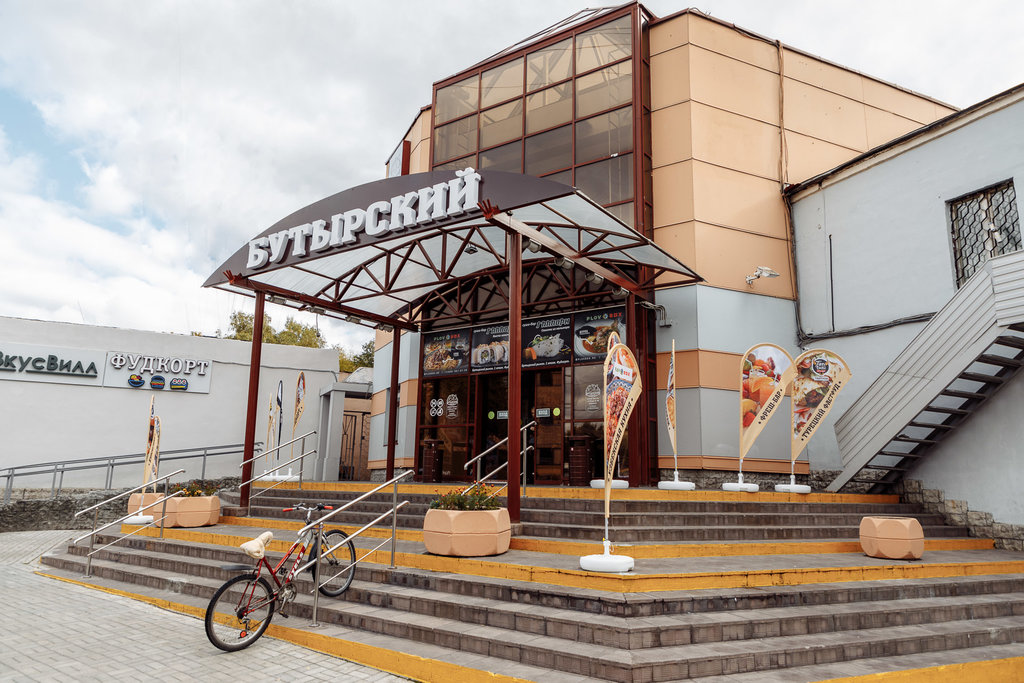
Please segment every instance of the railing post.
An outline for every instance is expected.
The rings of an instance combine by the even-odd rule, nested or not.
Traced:
[[[113,469],[114,465],[113,463],[113,459],[109,459],[107,465],[107,474],[105,490],[112,490]]]
[[[63,480],[65,472],[65,468],[62,466],[60,471],[60,475],[58,483],[57,496],[59,496],[62,490],[63,484]]]
[[[7,480],[5,487],[4,498],[4,505],[9,504],[12,492],[14,475],[14,468],[8,469]]]
[[[162,500],[161,513],[160,533],[159,538],[164,538],[164,531],[166,523],[166,504],[168,493],[169,480],[165,479],[164,484],[164,495]],[[144,495],[143,495],[140,500],[144,500]]]
[[[205,483],[205,472],[206,468],[208,448],[204,448],[203,450],[201,470],[201,475],[200,479]]]
[[[303,479],[303,474],[305,462],[305,438],[303,435],[300,442],[300,451],[303,455],[299,462],[299,490],[302,491]]]
[[[55,496],[56,483],[57,477],[57,473],[59,465],[55,463],[53,471],[53,474],[51,482],[51,488],[50,499],[52,500]]]
[[[87,562],[85,578],[91,578],[91,573],[92,553],[94,546],[96,529],[98,525],[98,520],[99,510],[97,509],[94,513],[94,519],[93,532],[90,536],[90,543],[87,558]]]
[[[313,596],[312,622],[309,626],[315,628],[321,626],[318,622],[318,600],[320,584],[319,580],[320,576],[319,568],[323,559],[322,557],[324,549],[323,540],[323,526],[322,524],[317,527],[313,536],[316,552],[316,561],[313,566],[314,585]]]
[[[395,569],[396,565],[395,561],[396,551],[397,521],[397,506],[398,480],[395,479],[393,486],[392,529],[391,545],[390,560],[390,569]]]

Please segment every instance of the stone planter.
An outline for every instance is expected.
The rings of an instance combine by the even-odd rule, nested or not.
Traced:
[[[218,496],[206,496],[188,497],[178,496],[167,499],[166,518],[162,525],[166,527],[196,527],[216,524],[219,520],[221,503]],[[137,512],[140,508],[162,499],[163,493],[130,494],[128,506],[128,513]],[[163,506],[157,505],[141,513],[145,515],[152,515],[155,520],[160,518]]]
[[[467,557],[490,556],[502,554],[508,550],[511,536],[510,518],[507,509],[501,508],[494,510],[451,510],[429,509],[424,519],[424,543],[428,552],[439,555]]]
[[[924,547],[923,530],[917,518],[889,517],[863,517],[859,527],[861,545],[865,554],[872,557],[887,559],[912,560],[921,559]]]

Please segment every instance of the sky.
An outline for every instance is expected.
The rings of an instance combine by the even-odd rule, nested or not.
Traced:
[[[88,0],[0,0],[0,315],[175,333],[226,331],[232,311],[252,312],[252,299],[200,287],[207,277],[246,241],[293,211],[344,189],[381,178],[388,157],[422,106],[431,103],[431,85],[589,5],[562,0],[487,2],[296,0]],[[962,108],[1024,81],[1024,2],[979,0],[971,5],[940,0],[703,0],[697,9],[748,30]],[[320,328],[327,343],[355,350],[373,335],[369,329],[267,305],[276,328],[290,315]],[[688,7],[672,0],[643,3],[659,17]]]

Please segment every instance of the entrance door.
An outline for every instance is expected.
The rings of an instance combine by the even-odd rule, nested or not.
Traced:
[[[538,425],[528,434],[526,442],[535,448],[527,457],[527,479],[539,484],[561,484],[565,475],[564,445],[564,403],[563,368],[523,372],[523,410],[524,422],[535,419]]]
[[[506,439],[508,435],[508,376],[504,373],[478,376],[477,392],[478,402],[476,417],[478,441],[475,445],[474,453],[481,453]],[[503,444],[481,459],[479,472],[481,477],[486,475],[507,461],[507,444]],[[507,477],[507,470],[504,470],[488,481],[505,481]],[[477,470],[469,473],[475,480]]]

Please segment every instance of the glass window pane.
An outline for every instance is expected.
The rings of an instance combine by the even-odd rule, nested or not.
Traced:
[[[571,38],[537,51],[527,56],[527,92],[570,78],[572,66],[572,42]]]
[[[582,118],[594,113],[613,108],[618,105],[629,103],[632,98],[632,66],[630,62],[625,62],[587,75],[576,80],[577,118]]]
[[[522,142],[517,140],[515,142],[485,151],[480,153],[480,168],[502,171],[507,171],[521,173],[522,149]]]
[[[476,168],[476,155],[471,155],[466,157],[465,157],[434,166],[433,170],[437,171],[456,170],[461,170],[469,167]]]
[[[572,174],[571,170],[564,171],[544,176],[545,179],[557,182],[572,187]]]
[[[477,116],[471,116],[435,129],[434,150],[434,163],[457,157],[462,156],[476,151],[477,139]]]
[[[522,137],[522,99],[484,111],[480,115],[480,141],[481,147],[488,147],[517,138]]]
[[[519,58],[513,61],[486,71],[481,76],[481,107],[487,107],[523,94],[523,59]]]
[[[631,151],[633,146],[632,106],[576,122],[576,162],[580,163]]]
[[[565,126],[526,139],[526,173],[532,175],[539,175],[552,171],[570,167],[572,163],[572,139],[571,126]]]
[[[550,128],[559,124],[569,122],[572,117],[572,93],[570,82],[526,96],[526,122],[527,134]]]
[[[582,73],[606,64],[631,56],[632,52],[632,22],[630,16],[626,16],[607,24],[581,34],[577,36],[576,63],[576,73]]]
[[[435,117],[435,124],[443,123],[467,114],[477,110],[479,78],[475,75],[462,81],[438,90],[436,94]]]
[[[634,227],[634,206],[633,202],[627,202],[629,203],[620,204],[607,208],[608,211],[622,222],[631,227]]]
[[[576,187],[597,203],[603,205],[631,199],[633,195],[632,153],[585,166],[576,168]]]

